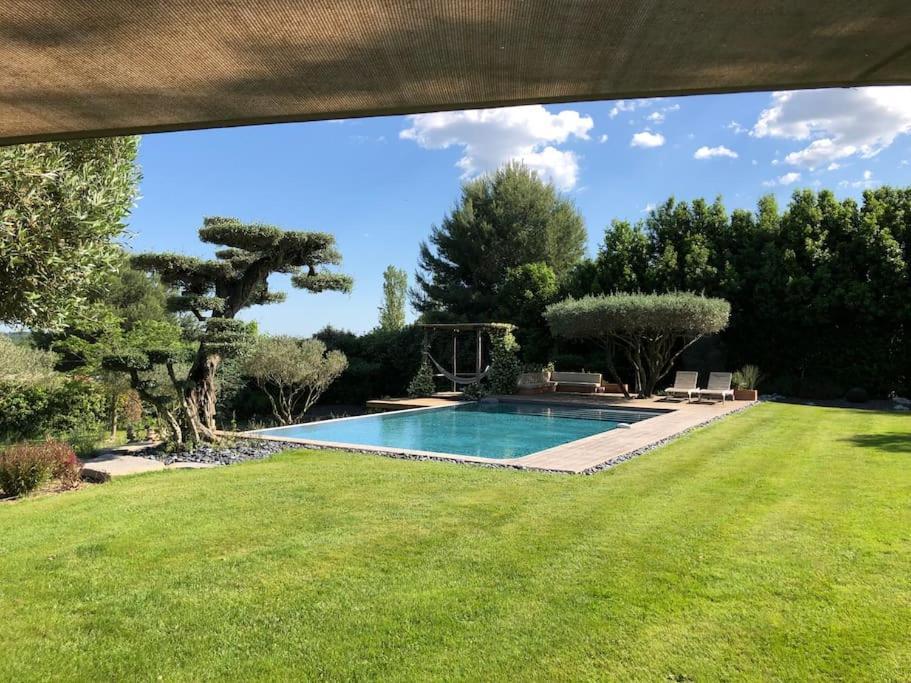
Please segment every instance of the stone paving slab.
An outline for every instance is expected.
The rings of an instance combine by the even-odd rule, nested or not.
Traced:
[[[116,453],[105,453],[84,463],[83,472],[85,476],[91,480],[106,480],[112,477],[164,470],[166,466],[162,463],[148,458]]]

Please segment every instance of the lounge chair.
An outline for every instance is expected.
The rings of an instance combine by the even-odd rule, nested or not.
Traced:
[[[732,373],[726,372],[711,372],[708,381],[706,388],[698,390],[698,400],[701,401],[704,397],[709,398],[720,399],[723,403],[727,397],[734,401],[734,393],[731,387],[732,379]]]
[[[674,385],[666,389],[665,392],[668,398],[676,398],[685,397],[689,400],[698,395],[699,389],[697,388],[698,376],[698,372],[692,371],[678,371],[675,375]]]

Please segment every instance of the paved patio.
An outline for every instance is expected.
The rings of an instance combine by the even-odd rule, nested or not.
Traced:
[[[579,474],[591,473],[625,460],[637,454],[662,444],[687,431],[751,406],[752,402],[730,401],[723,403],[693,403],[668,401],[661,399],[628,399],[618,396],[562,394],[549,394],[541,396],[500,397],[502,400],[634,409],[657,409],[665,412],[649,419],[633,423],[629,427],[615,429],[516,458],[509,459],[480,457],[369,445],[321,441],[287,437],[265,436],[248,432],[243,436],[296,443],[307,446],[373,453],[394,457],[480,464],[490,466]],[[430,410],[453,402],[447,398],[424,399],[386,399],[387,411],[394,405],[409,410]],[[416,401],[427,402],[421,405],[411,405]]]

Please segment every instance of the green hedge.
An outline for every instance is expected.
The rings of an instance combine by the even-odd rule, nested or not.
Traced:
[[[52,386],[22,386],[0,383],[0,441],[7,442],[100,431],[105,421],[107,409],[107,398],[102,388],[94,381],[83,379],[67,379],[63,384]]]

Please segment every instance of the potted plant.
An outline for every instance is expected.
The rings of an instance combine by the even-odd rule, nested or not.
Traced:
[[[733,373],[732,382],[734,389],[734,399],[740,401],[756,401],[758,398],[758,392],[757,388],[758,384],[761,380],[761,374],[758,367],[754,365],[746,365]]]

